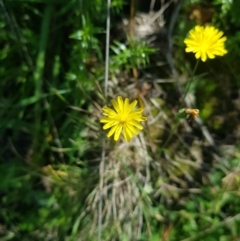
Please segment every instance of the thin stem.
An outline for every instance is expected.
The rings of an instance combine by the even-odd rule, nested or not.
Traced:
[[[110,14],[111,0],[108,0],[107,10],[107,14],[106,31],[106,43],[105,60],[105,77],[104,92],[105,98],[107,97],[108,87],[109,68],[109,54],[110,38]]]
[[[180,106],[183,106],[184,102],[184,101],[189,90],[191,84],[193,80],[194,75],[199,64],[199,59],[198,59],[195,65],[193,72],[191,74],[191,78],[187,85],[186,89],[185,90],[183,98],[182,98]],[[175,126],[172,130],[166,141],[162,147],[161,150],[163,150],[167,145],[171,139],[173,135],[174,135],[177,128],[180,122],[181,121],[177,120],[177,124]]]
[[[198,60],[200,59],[198,59],[195,65],[193,72],[191,73],[191,77],[190,81],[189,81],[186,89],[185,90],[184,95],[182,99],[180,107],[181,106],[182,106],[184,102],[186,96],[189,90],[191,84],[193,80],[194,75],[198,66],[200,61]]]
[[[102,142],[102,148],[101,161],[99,171],[100,178],[99,189],[99,197],[98,216],[98,241],[101,241],[102,218],[102,199],[103,191],[104,177],[105,157],[106,141],[105,137],[103,137]],[[109,56],[110,36],[110,14],[111,0],[108,0],[107,5],[107,13],[106,32],[106,43],[105,62],[105,75],[104,90],[105,102],[107,102],[108,88],[109,68]]]
[[[178,119],[177,123],[170,133],[170,134],[167,139],[166,141],[161,148],[161,151],[167,146],[173,135],[174,135],[177,128],[179,124],[179,120]]]
[[[41,36],[39,46],[39,50],[36,61],[35,71],[33,77],[35,84],[35,97],[39,100],[41,96],[42,92],[42,78],[44,70],[45,64],[45,55],[49,34],[49,30],[50,22],[51,18],[52,6],[51,4],[47,4],[43,15],[43,19],[41,29]],[[41,119],[42,103],[38,101],[37,102],[35,106],[35,129],[34,146],[34,150],[39,154],[36,156],[40,156],[38,150],[39,152],[39,143],[41,143],[40,138],[41,123]]]
[[[102,148],[101,161],[99,170],[100,174],[99,192],[99,197],[98,214],[98,241],[101,241],[101,237],[102,219],[102,205],[103,187],[104,179],[103,174],[104,176],[105,157],[105,151],[106,141],[104,137],[102,140]]]
[[[130,13],[129,28],[129,34],[130,42],[132,42],[133,38],[133,31],[134,25],[133,27],[134,17],[134,12],[135,0],[131,0],[130,7]]]

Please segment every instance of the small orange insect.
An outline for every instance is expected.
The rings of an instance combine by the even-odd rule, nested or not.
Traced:
[[[185,109],[185,113],[190,115],[195,118],[196,117],[200,116],[199,115],[199,109]]]
[[[187,108],[183,108],[179,110],[178,113],[178,117],[181,118],[185,118],[190,122],[195,118],[199,116],[199,109],[191,109]]]
[[[199,116],[199,110],[197,109],[185,109],[185,113],[187,114],[187,118],[190,123],[194,118],[195,118]]]

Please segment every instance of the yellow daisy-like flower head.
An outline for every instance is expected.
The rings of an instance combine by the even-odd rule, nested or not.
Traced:
[[[227,39],[226,37],[221,37],[223,36],[223,32],[217,29],[212,26],[208,26],[204,27],[198,25],[193,29],[189,32],[189,37],[187,37],[184,41],[184,42],[187,46],[185,50],[187,52],[191,52],[195,53],[195,57],[198,59],[199,57],[204,63],[208,58],[212,59],[216,57],[214,56],[222,56],[228,52],[225,48],[224,43]]]
[[[139,108],[135,110],[134,109],[137,104],[137,100],[135,100],[131,103],[129,103],[129,99],[127,98],[123,101],[122,97],[118,96],[117,100],[111,100],[112,106],[113,104],[114,109],[105,106],[102,108],[104,117],[100,119],[100,122],[106,124],[103,126],[103,130],[111,128],[107,135],[107,137],[111,137],[114,133],[114,139],[116,142],[119,138],[122,131],[125,139],[128,143],[135,133],[136,136],[137,135],[139,134],[139,130],[142,130],[143,128],[144,127],[137,122],[146,121],[147,119],[148,118],[142,116],[143,109]]]

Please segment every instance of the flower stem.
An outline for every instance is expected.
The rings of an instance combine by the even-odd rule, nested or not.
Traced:
[[[183,106],[184,102],[184,101],[189,90],[191,84],[194,78],[194,75],[199,64],[199,59],[198,59],[195,65],[193,72],[191,73],[191,77],[189,82],[188,83],[186,88],[182,99],[181,102],[180,106]],[[165,143],[163,145],[161,149],[162,150],[167,146],[173,135],[174,135],[177,128],[180,122],[177,118],[177,122],[175,126],[170,133],[170,134],[167,139]]]
[[[191,77],[189,82],[188,83],[184,93],[183,97],[181,101],[181,105],[180,105],[181,107],[184,103],[184,101],[189,90],[191,84],[193,80],[194,76],[195,73],[200,61],[198,60],[200,59],[198,59],[195,65],[193,72],[191,73]]]

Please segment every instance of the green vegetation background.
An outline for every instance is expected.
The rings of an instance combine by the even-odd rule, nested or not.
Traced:
[[[0,0],[0,7],[0,127],[0,240],[14,240],[18,241],[47,240],[97,240],[98,228],[98,204],[94,201],[99,183],[99,164],[101,160],[102,144],[100,140],[103,134],[99,120],[104,102],[101,90],[104,84],[105,35],[106,31],[107,1],[99,0],[84,1],[36,0],[26,1]],[[240,62],[240,19],[238,15],[239,1],[200,1],[185,1],[181,8],[172,38],[174,43],[173,57],[179,73],[183,76],[188,75],[195,62],[194,56],[185,54],[183,40],[190,28],[196,24],[196,19],[190,20],[189,16],[194,8],[203,7],[213,13],[212,23],[223,31],[228,38],[227,45],[228,55],[219,60],[213,60],[201,65],[196,75],[196,81],[191,88],[196,100],[196,106],[200,111],[201,118],[215,142],[214,146],[209,146],[199,127],[193,123],[193,131],[190,136],[182,136],[180,131],[173,142],[160,154],[161,146],[167,138],[163,133],[155,133],[155,138],[161,141],[153,148],[148,145],[151,158],[161,166],[162,174],[151,168],[151,181],[144,186],[136,177],[132,180],[138,184],[140,196],[136,205],[143,215],[139,225],[135,224],[133,215],[127,228],[118,215],[114,217],[103,213],[101,240],[148,240],[152,241],[163,240],[193,240],[216,241],[239,240],[240,236],[239,141],[240,133]],[[117,96],[120,89],[123,93],[130,84],[123,78],[131,76],[131,68],[146,69],[151,67],[157,78],[172,78],[167,64],[158,66],[152,64],[151,57],[155,50],[142,42],[133,46],[115,30],[123,17],[129,18],[129,2],[121,0],[113,0],[111,10],[111,41],[110,64],[111,97]],[[172,110],[176,105],[174,101],[177,86],[170,82],[166,84],[157,84],[164,94],[156,99],[162,106],[162,110],[170,119],[174,117]],[[174,145],[178,146],[177,150],[180,157],[195,160],[189,150],[197,149],[202,156],[203,163],[193,170],[175,159]],[[183,138],[184,144],[189,146],[186,152],[179,137]],[[162,186],[166,192],[156,195]],[[104,206],[111,197],[111,192],[105,201]],[[127,170],[129,177],[133,176],[131,170]],[[171,14],[166,16],[167,24]],[[149,138],[145,131],[145,139]],[[135,230],[138,238],[134,238]]]

